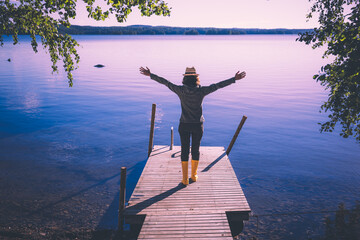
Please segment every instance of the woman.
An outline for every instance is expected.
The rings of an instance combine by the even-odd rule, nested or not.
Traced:
[[[194,67],[186,68],[183,80],[183,86],[176,85],[163,78],[151,73],[149,68],[140,67],[140,73],[146,76],[150,76],[150,78],[168,87],[172,91],[177,94],[181,102],[182,113],[180,118],[180,122],[178,130],[181,138],[181,158],[183,178],[181,182],[185,186],[189,184],[188,173],[188,163],[190,147],[190,136],[192,140],[191,154],[192,156],[191,165],[191,180],[195,182],[198,180],[197,171],[199,160],[199,150],[201,139],[203,135],[203,126],[204,118],[202,112],[202,103],[205,96],[219,89],[227,86],[245,77],[247,73],[238,71],[233,78],[205,87],[200,86],[199,74],[197,74]]]

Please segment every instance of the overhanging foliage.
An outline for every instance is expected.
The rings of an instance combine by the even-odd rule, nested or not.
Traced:
[[[321,111],[330,113],[328,116],[329,120],[321,125],[320,132],[332,132],[336,125],[340,125],[342,129],[340,135],[346,138],[352,135],[360,142],[360,46],[360,7],[359,0],[316,0],[313,5],[307,18],[312,18],[313,13],[318,13],[320,27],[316,28],[311,32],[302,33],[298,39],[300,41],[310,45],[311,44],[314,49],[324,46],[328,47],[323,56],[323,57],[334,56],[334,61],[322,67],[320,72],[312,77],[322,84],[329,92],[329,98],[321,107]]]
[[[67,77],[69,82],[69,86],[73,86],[73,78],[72,71],[75,70],[80,59],[76,49],[78,43],[69,34],[62,34],[58,32],[59,26],[70,27],[70,19],[75,19],[76,15],[76,0],[20,0],[18,1],[0,0],[0,43],[3,47],[3,34],[12,35],[14,44],[18,44],[18,33],[30,34],[32,40],[31,44],[34,51],[38,51],[38,43],[36,39],[37,34],[41,39],[41,43],[48,52],[52,62],[52,68],[53,72],[58,72],[57,61],[62,59],[64,68],[67,73]],[[86,9],[89,17],[98,21],[107,19],[111,15],[115,15],[118,22],[125,22],[133,7],[138,7],[142,16],[161,15],[166,16],[170,16],[170,10],[166,3],[162,0],[83,0],[86,5]],[[106,2],[107,9],[103,9],[97,4]]]

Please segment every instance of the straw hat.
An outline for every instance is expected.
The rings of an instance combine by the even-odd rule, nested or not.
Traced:
[[[182,75],[185,76],[199,76],[199,74],[197,74],[195,68],[193,67],[187,67],[185,72],[186,73]]]

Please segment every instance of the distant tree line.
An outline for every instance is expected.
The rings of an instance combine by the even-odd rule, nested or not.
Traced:
[[[186,27],[179,27],[157,26],[136,25],[121,27],[105,27],[83,26],[72,25],[69,29],[60,25],[59,30],[60,33],[66,33],[72,35],[232,35],[255,34],[297,34],[306,32],[312,30],[306,29],[261,29],[251,28],[247,29],[243,28],[202,28],[196,27],[192,28]]]

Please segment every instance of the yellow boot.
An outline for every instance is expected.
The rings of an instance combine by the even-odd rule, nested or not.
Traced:
[[[181,183],[186,186],[187,185],[189,184],[188,173],[188,161],[181,161],[182,165],[182,170],[183,178]]]
[[[197,160],[191,160],[191,178],[193,182],[196,182],[198,178],[197,172],[199,161]]]

